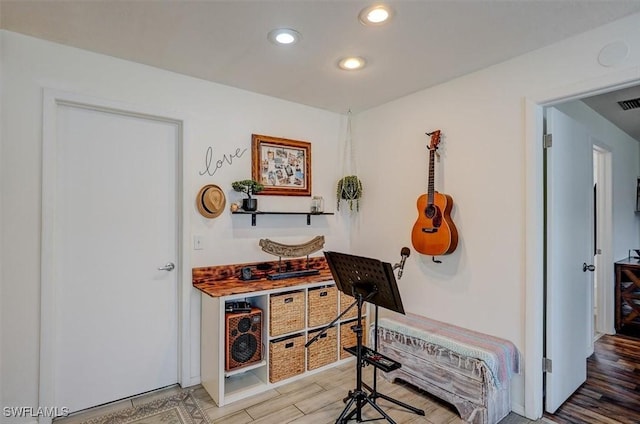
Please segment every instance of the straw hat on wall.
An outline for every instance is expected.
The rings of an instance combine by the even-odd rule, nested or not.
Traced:
[[[219,186],[211,184],[202,187],[198,193],[196,200],[197,207],[200,214],[207,218],[215,218],[219,216],[225,208],[226,202],[226,198],[224,193]]]

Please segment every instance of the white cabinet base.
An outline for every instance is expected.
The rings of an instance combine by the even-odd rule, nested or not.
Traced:
[[[342,363],[355,360],[352,358],[339,360],[340,338],[339,333],[336,351],[336,361],[324,366],[275,383],[269,383],[269,341],[282,337],[269,337],[269,295],[295,290],[303,290],[307,299],[307,289],[333,285],[333,281],[296,286],[280,289],[258,291],[249,294],[213,297],[202,292],[201,355],[201,383],[219,407],[260,393],[307,376],[318,373]],[[249,300],[253,307],[262,309],[262,361],[225,373],[226,331],[225,326],[225,303],[232,300]],[[291,334],[307,333],[311,330],[317,330],[323,326],[311,328],[307,327]],[[352,321],[351,319],[338,322]],[[338,331],[342,326],[337,325]]]

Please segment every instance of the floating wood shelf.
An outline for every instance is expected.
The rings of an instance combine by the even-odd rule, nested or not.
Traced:
[[[236,214],[251,215],[251,225],[256,227],[256,216],[259,215],[306,215],[307,219],[307,225],[311,225],[311,216],[328,215],[334,215],[334,213],[328,212],[317,213],[305,212],[276,212],[254,211],[236,211],[231,214]]]

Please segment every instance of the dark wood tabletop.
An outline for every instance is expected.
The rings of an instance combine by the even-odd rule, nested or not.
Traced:
[[[256,292],[266,290],[298,286],[308,284],[333,281],[333,277],[324,256],[309,258],[309,269],[319,270],[319,274],[309,276],[297,277],[275,280],[268,279],[267,275],[278,272],[278,261],[271,261],[224,265],[197,268],[193,268],[192,272],[193,286],[202,292],[212,297],[218,297]],[[282,260],[282,271],[293,271],[307,269],[307,262],[306,258]],[[256,279],[250,280],[241,280],[241,269],[248,266]],[[258,268],[271,268],[265,270]]]
[[[636,267],[640,267],[640,259],[639,259],[635,257],[628,257],[626,258],[625,258],[615,262],[615,264],[620,265],[626,265]]]

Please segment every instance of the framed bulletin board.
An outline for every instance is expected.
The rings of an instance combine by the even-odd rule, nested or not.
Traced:
[[[264,195],[311,196],[311,146],[309,142],[293,140],[262,135],[252,134],[252,178],[262,184],[265,188],[257,194]]]

